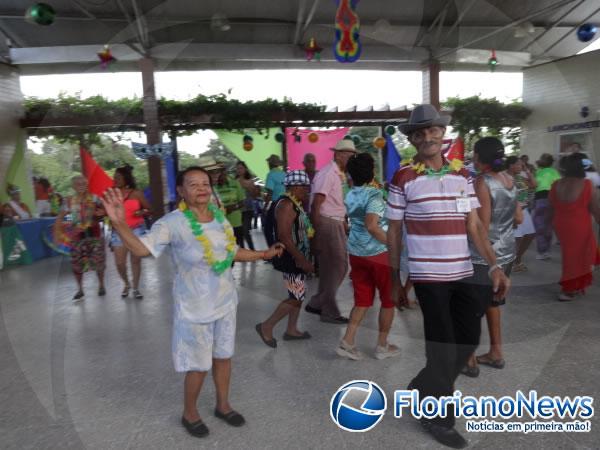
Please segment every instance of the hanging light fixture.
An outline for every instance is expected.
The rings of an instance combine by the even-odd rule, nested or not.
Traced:
[[[231,29],[231,26],[228,19],[225,14],[220,12],[216,12],[211,18],[210,26],[212,30],[217,31],[227,31]]]

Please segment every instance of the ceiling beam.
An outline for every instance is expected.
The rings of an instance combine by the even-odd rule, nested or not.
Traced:
[[[2,20],[0,18],[0,35],[4,35],[3,36],[11,41],[11,45],[14,46],[22,47],[26,47],[26,42],[20,38],[17,34],[12,31],[9,31],[6,27]]]
[[[541,33],[528,43],[521,48],[520,51],[525,51],[529,49],[533,44],[537,42],[541,39],[548,33],[556,28],[560,25],[561,21],[586,1],[587,0],[580,0],[563,14]]]
[[[507,30],[515,27],[536,17],[562,7],[575,1],[576,0],[561,0],[526,16],[520,19],[514,21],[496,30],[479,37],[457,47],[453,50],[446,51],[438,53],[435,57],[439,59],[444,57],[458,50],[466,48],[474,44]]]
[[[314,0],[310,11],[308,15],[302,28],[301,33],[300,39],[304,41],[304,36],[306,32],[311,24],[314,17],[314,15],[317,9],[320,2],[320,0]]]
[[[303,25],[304,15],[306,7],[306,0],[299,0],[298,9],[294,39],[293,41],[294,45],[298,45],[300,42],[300,36]]]
[[[444,41],[448,39],[448,38],[461,23],[464,18],[468,12],[475,4],[478,0],[469,0],[469,3],[460,11],[459,15],[456,20],[448,30],[445,35],[444,37]]]
[[[92,19],[103,26],[104,28],[109,29],[102,19],[99,19],[77,0],[71,0],[72,3],[85,14],[88,18]],[[144,58],[144,53],[137,49],[132,43],[128,42],[124,42],[124,45],[126,45],[132,50]],[[107,42],[102,43],[106,44]]]
[[[431,32],[438,23],[443,15],[445,15],[446,12],[449,6],[450,2],[446,2],[446,3],[438,13],[431,24],[430,25],[425,32],[421,32],[421,34],[418,39],[415,45],[415,47],[420,47],[425,37],[426,36]]]
[[[548,47],[541,53],[535,56],[532,62],[538,61],[541,58],[547,54],[550,50],[554,48],[570,35],[574,31],[589,20],[594,16],[600,12],[600,7],[584,18],[581,22],[573,27],[569,30],[560,38]]]

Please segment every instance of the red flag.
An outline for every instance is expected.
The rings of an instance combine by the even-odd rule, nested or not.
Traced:
[[[464,146],[464,142],[461,137],[457,137],[451,146],[446,155],[447,160],[458,159],[464,162],[464,157],[465,151]]]
[[[92,156],[84,147],[80,147],[80,153],[82,170],[83,174],[87,179],[89,192],[97,196],[102,196],[107,189],[114,186],[114,182],[112,178],[108,176],[104,170],[99,166]]]

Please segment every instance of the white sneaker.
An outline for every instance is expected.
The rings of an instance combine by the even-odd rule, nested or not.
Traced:
[[[376,359],[381,360],[392,357],[399,356],[401,352],[397,346],[390,344],[385,345],[387,346],[377,346],[375,350],[375,354],[374,355]]]
[[[541,254],[537,254],[536,256],[536,260],[546,260],[551,259],[551,257],[548,253],[545,253]]]
[[[336,350],[336,352],[339,356],[347,358],[353,360],[357,361],[363,359],[364,355],[355,346],[351,346],[342,339],[339,345]]]

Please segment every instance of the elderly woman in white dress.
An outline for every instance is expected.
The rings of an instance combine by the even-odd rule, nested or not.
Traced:
[[[266,260],[281,254],[283,247],[278,243],[265,252],[247,250],[237,247],[232,228],[221,211],[210,201],[213,193],[210,178],[207,172],[199,167],[191,167],[178,174],[177,189],[183,200],[178,209],[159,219],[145,236],[137,237],[126,224],[121,192],[110,189],[105,195],[103,202],[115,230],[119,233],[124,244],[133,254],[140,257],[152,255],[158,257],[166,247],[170,247],[175,270],[175,278],[173,288],[174,306],[174,319],[172,345],[173,361],[177,372],[186,372],[184,386],[184,406],[182,424],[192,436],[201,437],[208,435],[208,429],[199,415],[196,403],[207,372],[212,368],[216,391],[216,401],[215,416],[234,426],[242,426],[245,422],[243,416],[234,410],[229,403],[229,383],[231,372],[231,361],[234,351],[236,316],[238,298],[231,270],[232,261],[247,261]]]

